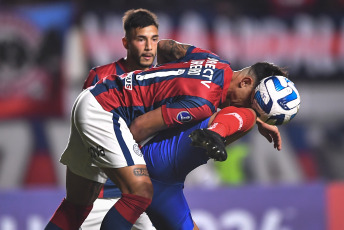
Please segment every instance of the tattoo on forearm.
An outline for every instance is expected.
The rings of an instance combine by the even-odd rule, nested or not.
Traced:
[[[176,47],[176,42],[174,41],[169,41],[170,50],[169,55],[170,56],[168,56],[170,60],[175,57]]]
[[[191,45],[179,44],[178,43],[179,49],[179,50],[183,52],[183,54],[186,50],[187,52],[187,50],[190,46]]]
[[[158,59],[158,64],[163,64],[169,62],[174,61],[184,56],[185,56],[187,50],[190,46],[190,45],[177,42],[173,40],[168,40],[166,41],[160,41],[158,47],[158,54],[157,61]]]
[[[143,168],[135,168],[134,171],[134,175],[137,176],[149,176],[147,169]]]
[[[171,48],[170,49],[170,57],[176,58],[177,59],[183,56],[188,48],[190,46],[174,41],[170,41],[169,44]]]

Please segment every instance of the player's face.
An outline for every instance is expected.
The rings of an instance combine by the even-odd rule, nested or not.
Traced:
[[[152,25],[142,28],[132,29],[128,37],[126,42],[127,54],[128,69],[133,70],[141,69],[145,69],[149,68],[152,64],[156,55],[157,49],[157,45],[159,38],[158,31],[157,27]]]
[[[231,100],[230,104],[234,106],[250,108],[252,103],[252,96],[254,93],[253,87],[247,87],[243,88],[237,88],[237,89],[231,98]]]

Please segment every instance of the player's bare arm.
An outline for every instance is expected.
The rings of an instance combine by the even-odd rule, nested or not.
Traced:
[[[134,120],[130,126],[130,130],[136,142],[140,142],[147,139],[147,138],[151,136],[157,132],[167,128],[167,126],[164,121],[163,118],[162,114],[161,107],[158,108],[152,111],[146,113],[138,117]]]
[[[180,43],[171,39],[163,39],[158,42],[157,53],[157,62],[159,65],[165,63],[169,62],[174,61],[185,56],[187,51],[187,49],[192,45]]]
[[[262,121],[258,118],[257,119],[256,123],[258,127],[258,130],[262,136],[263,135],[270,143],[273,142],[274,144],[274,148],[275,148],[280,151],[282,148],[282,139],[279,130],[277,126],[268,124]]]

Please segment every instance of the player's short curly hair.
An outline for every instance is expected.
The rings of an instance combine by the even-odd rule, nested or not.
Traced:
[[[278,66],[268,62],[258,62],[256,63],[250,67],[250,73],[254,73],[253,74],[256,79],[254,88],[255,87],[256,87],[262,79],[263,79],[270,76],[283,76],[288,77],[288,74],[286,70]]]
[[[159,27],[157,15],[152,12],[146,9],[140,8],[138,9],[133,9],[126,11],[122,19],[123,25],[123,27],[125,31],[125,36],[128,37],[132,28],[142,28],[153,25],[154,26],[158,28]]]

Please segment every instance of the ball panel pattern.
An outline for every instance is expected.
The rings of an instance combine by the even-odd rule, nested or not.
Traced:
[[[277,125],[281,125],[286,123],[293,119],[297,113],[299,109],[300,105],[300,96],[293,82],[287,78],[283,76],[269,76],[271,77],[264,78],[261,82],[256,88],[253,102],[252,106],[255,110],[259,118],[265,122],[270,124]]]

